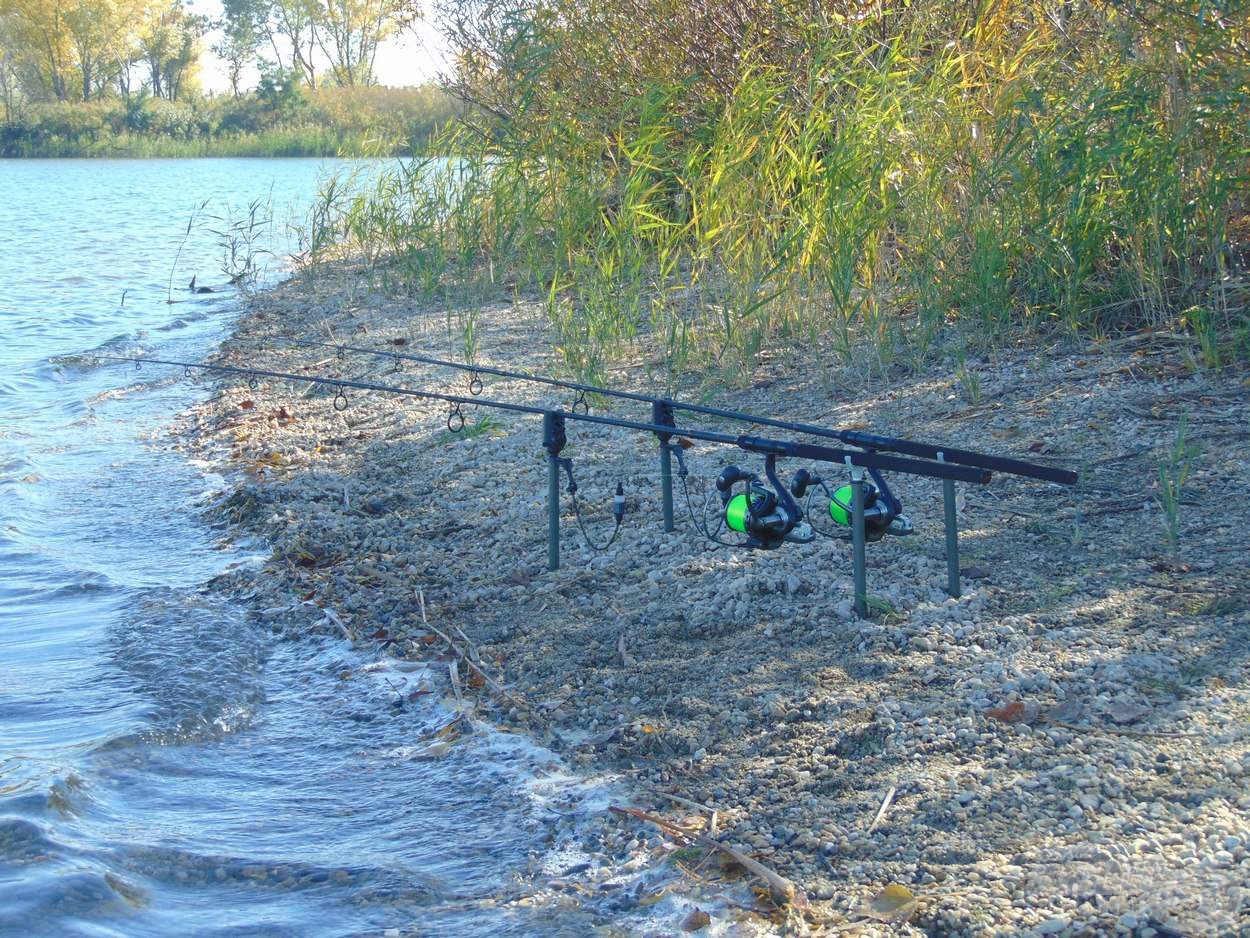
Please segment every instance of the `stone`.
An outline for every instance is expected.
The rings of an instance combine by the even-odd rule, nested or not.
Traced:
[[[1061,933],[1070,926],[1070,920],[1062,916],[1058,916],[1047,919],[1036,927],[1037,932],[1041,935],[1055,935]]]

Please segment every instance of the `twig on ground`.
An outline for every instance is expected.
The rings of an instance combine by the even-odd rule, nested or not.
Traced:
[[[608,809],[617,815],[631,817],[654,825],[667,833],[678,835],[690,842],[718,850],[725,853],[750,873],[763,881],[768,887],[770,896],[776,905],[806,904],[806,896],[798,891],[792,882],[758,861],[733,847],[704,834],[690,830],[638,809],[612,806]]]
[[[678,804],[707,812],[709,816],[708,834],[714,836],[717,831],[718,817],[719,813],[717,809],[658,788],[651,788],[652,792],[667,798]]]
[[[344,622],[341,617],[330,608],[326,607],[321,610],[325,618],[334,624],[339,628],[346,639],[351,643],[355,643],[358,640],[354,634]]]
[[[891,804],[896,793],[896,786],[891,786],[885,796],[880,807],[873,820],[868,827],[866,833],[871,834],[883,819]]]
[[[532,714],[536,714],[535,710],[522,700],[511,694],[496,680],[484,672],[480,666],[473,662],[465,652],[446,634],[429,622],[424,601],[423,591],[418,588],[416,591],[423,627],[440,637],[444,641],[455,656],[473,670],[494,693],[503,698],[517,708],[523,709]]]
[[[1073,731],[1085,733],[1092,732],[1131,737],[1148,738],[1187,739],[1209,739],[1207,735],[1181,732],[1155,731],[1143,731],[1105,726],[1083,726],[1050,719],[1044,719],[1045,723]]]
[[[460,680],[457,665],[457,661],[454,659],[448,663],[449,678],[458,706],[463,707],[463,699],[460,687]]]

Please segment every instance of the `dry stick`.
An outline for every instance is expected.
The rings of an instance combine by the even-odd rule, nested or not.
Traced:
[[[451,660],[448,664],[449,679],[459,708],[463,711],[463,699],[460,687],[460,682],[456,660]]]
[[[341,618],[331,609],[326,607],[321,610],[326,619],[337,625],[349,643],[354,643],[358,640]]]
[[[1097,727],[1091,726],[1085,727],[1043,717],[1043,722],[1076,732],[1089,733],[1102,733],[1132,737],[1153,738],[1209,739],[1207,735],[1179,732],[1161,732],[1141,731],[1102,726]]]
[[[610,806],[609,810],[617,815],[630,817],[650,823],[670,834],[674,833],[689,841],[724,852],[745,869],[766,883],[773,901],[777,906],[789,905],[795,902],[799,895],[793,883],[768,867],[734,848],[707,835],[689,830],[638,809]]]
[[[891,786],[886,794],[880,807],[875,817],[867,829],[866,833],[871,834],[882,820],[890,806],[896,793],[896,786]]]
[[[1000,503],[989,504],[968,499],[966,501],[967,505],[980,509],[1003,512],[1009,514],[1034,520],[1043,517],[1041,514],[1028,512],[1008,507]]]
[[[423,591],[418,588],[417,595],[423,626],[430,631],[442,638],[456,656],[481,677],[488,687],[498,695],[517,707],[524,709],[532,714],[536,712],[526,703],[505,690],[499,683],[487,674],[464,653],[449,636],[429,623],[424,602]]]
[[[667,798],[676,803],[707,812],[709,816],[708,834],[713,836],[717,833],[718,817],[718,810],[714,808],[658,788],[650,788],[652,792]]]
[[[452,625],[457,634],[465,643],[468,650],[470,661],[472,663],[479,663],[481,659],[480,654],[475,644],[468,637],[458,625]]]

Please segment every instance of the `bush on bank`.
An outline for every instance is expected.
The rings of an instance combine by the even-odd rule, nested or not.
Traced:
[[[260,156],[410,155],[452,119],[458,110],[452,98],[436,87],[398,88],[325,88],[312,91],[295,87],[268,87],[263,83],[259,90],[236,99],[225,97],[177,102],[137,95],[127,99],[27,105],[0,126],[0,156],[13,157],[256,155]]]

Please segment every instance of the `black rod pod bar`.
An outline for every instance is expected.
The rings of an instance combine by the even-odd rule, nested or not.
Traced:
[[[354,345],[288,337],[281,340],[297,346],[336,350],[340,355],[349,352],[410,361],[468,372],[478,376],[487,374],[506,379],[542,384],[579,392],[576,406],[579,410],[587,393],[661,406],[671,415],[678,411],[787,430],[794,433],[831,439],[868,450],[894,452],[914,457],[964,465],[1066,485],[1076,484],[1077,474],[1070,470],[1040,465],[1021,460],[921,442],[851,430],[832,429],[802,422],[790,421],[634,392],[625,391],[477,364],[471,365],[424,355]],[[664,423],[657,419],[653,409],[653,423]]]

